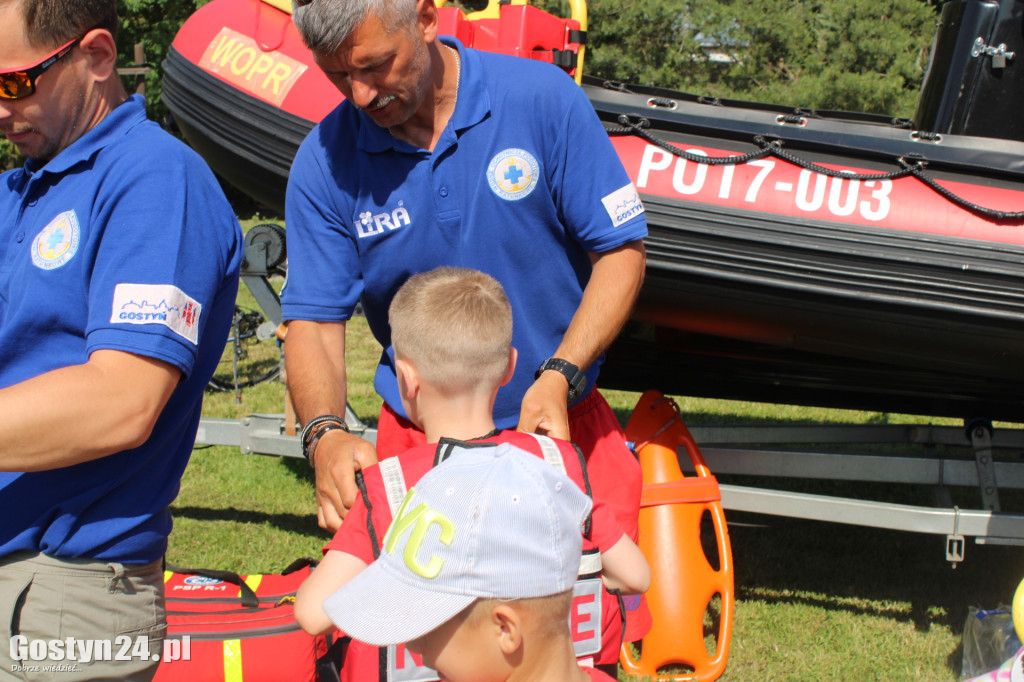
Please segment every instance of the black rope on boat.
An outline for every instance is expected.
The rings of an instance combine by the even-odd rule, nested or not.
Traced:
[[[674,155],[696,163],[711,165],[741,164],[768,156],[774,156],[802,168],[830,177],[866,181],[892,180],[912,176],[957,206],[985,217],[997,220],[1024,220],[1024,212],[1006,212],[979,206],[955,194],[924,173],[925,163],[920,159],[909,160],[903,156],[896,160],[901,169],[885,173],[869,174],[856,174],[827,168],[805,160],[783,149],[782,141],[777,139],[770,140],[760,135],[754,137],[754,142],[762,149],[747,154],[722,157],[710,157],[687,152],[653,134],[650,130],[650,122],[646,117],[622,114],[617,118],[622,127],[607,128],[607,133],[611,136],[633,134]]]
[[[755,136],[755,142],[763,148],[770,149],[772,155],[805,169],[831,177],[836,177],[853,180],[872,181],[877,181],[889,179],[896,179],[913,174],[913,170],[907,166],[896,171],[872,174],[858,174],[835,170],[806,161],[790,153],[782,148],[781,141],[775,140],[769,141],[761,136]]]
[[[698,163],[710,165],[732,165],[763,158],[772,154],[772,150],[768,148],[742,155],[719,157],[712,157],[694,154],[685,151],[676,146],[653,135],[647,129],[650,125],[649,120],[644,117],[636,117],[635,123],[632,116],[623,114],[617,118],[622,128],[611,128],[607,130],[609,135],[615,135],[634,134],[665,150],[674,155]]]
[[[977,205],[961,197],[939,184],[932,178],[924,174],[922,170],[922,165],[918,163],[910,168],[910,174],[948,200],[962,208],[996,220],[1019,220],[1024,219],[1024,211],[1016,212],[1008,212],[991,209]],[[902,157],[899,161],[902,165],[907,163]]]

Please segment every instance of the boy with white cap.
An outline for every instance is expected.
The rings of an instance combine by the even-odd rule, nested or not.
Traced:
[[[325,549],[325,559],[299,591],[296,606],[297,621],[309,632],[320,633],[334,628],[322,605],[328,597],[377,558],[384,546],[381,536],[394,522],[407,489],[440,462],[480,449],[511,445],[524,455],[547,461],[546,467],[557,468],[589,496],[591,490],[583,455],[569,442],[523,433],[496,430],[491,413],[496,394],[514,370],[516,352],[511,346],[511,309],[502,287],[492,277],[475,270],[444,267],[410,277],[395,296],[389,314],[401,396],[407,413],[427,435],[428,443],[360,472],[360,496],[337,533]],[[620,603],[610,590],[633,595],[647,590],[651,573],[641,552],[623,531],[609,505],[598,497],[584,527],[585,559],[572,604],[572,639],[580,662],[614,669],[623,637]],[[438,679],[435,673],[402,646],[391,646],[380,651],[354,640],[346,653],[341,676],[345,682],[382,679],[391,682]]]
[[[555,467],[508,444],[464,450],[427,473],[407,494],[384,541],[380,557],[324,602],[324,610],[339,627],[354,638],[380,647],[404,642],[447,682],[485,682],[515,680],[574,682],[614,679],[599,670],[577,666],[569,624],[569,610],[581,557],[581,529],[591,512],[591,500]]]

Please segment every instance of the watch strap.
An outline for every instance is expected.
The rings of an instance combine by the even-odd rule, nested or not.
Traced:
[[[567,402],[571,404],[582,394],[586,384],[586,374],[580,370],[578,366],[566,360],[560,358],[552,357],[542,362],[535,374],[535,379],[539,378],[542,373],[547,370],[554,370],[564,375],[569,385],[569,390],[567,398]]]

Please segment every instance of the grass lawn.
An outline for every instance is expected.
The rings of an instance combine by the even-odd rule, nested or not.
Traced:
[[[1010,601],[1024,573],[1024,549],[1014,547],[967,544],[965,561],[955,570],[944,560],[944,537],[735,513],[727,513],[735,568],[736,608],[726,682],[757,680],[958,680],[961,667],[960,638],[969,605],[991,608]],[[299,556],[318,556],[327,536],[316,524],[312,478],[304,460],[241,454],[236,448],[212,447],[195,450],[173,509],[175,523],[167,558],[178,565],[234,570],[245,573],[278,572]],[[777,423],[890,422],[923,421],[915,417],[676,397],[688,424],[773,422]],[[350,323],[350,400],[357,413],[372,422],[380,406],[371,386],[373,368],[380,351],[360,318]],[[207,393],[204,416],[240,418],[253,413],[283,413],[283,385],[274,382],[243,390],[240,403],[229,393]],[[629,413],[638,395],[609,390],[608,397],[621,416]],[[851,484],[845,484],[841,494],[856,496]],[[981,506],[975,492],[971,505]]]

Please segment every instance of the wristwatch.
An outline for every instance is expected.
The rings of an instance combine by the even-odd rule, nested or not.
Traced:
[[[553,370],[562,374],[568,380],[569,388],[567,399],[567,404],[572,404],[583,392],[586,386],[586,374],[575,365],[565,360],[558,358],[550,358],[542,362],[535,374],[535,379],[539,378],[542,373],[547,370]]]

